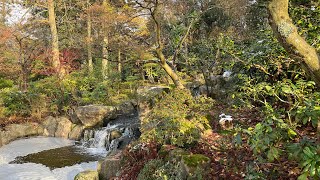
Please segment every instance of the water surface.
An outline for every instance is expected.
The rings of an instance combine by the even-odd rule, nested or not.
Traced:
[[[32,137],[34,138],[21,139],[11,142],[11,143],[0,148],[0,179],[3,180],[73,180],[76,174],[82,171],[89,170],[96,170],[98,164],[97,160],[101,154],[89,154],[93,150],[88,150],[82,147],[74,146],[75,141],[60,138],[46,137]]]

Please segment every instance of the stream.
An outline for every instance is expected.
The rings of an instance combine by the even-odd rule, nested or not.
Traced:
[[[93,129],[88,129],[84,131],[82,141],[75,141],[53,137],[33,137],[16,140],[0,148],[0,180],[73,180],[74,178],[79,172],[87,170],[96,170],[98,166],[98,161],[103,159],[111,152],[123,148],[130,143],[132,139],[138,138],[140,134],[138,128],[137,117],[123,117],[111,122],[104,127]]]

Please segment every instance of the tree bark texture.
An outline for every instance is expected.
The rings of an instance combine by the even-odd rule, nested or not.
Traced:
[[[315,48],[308,44],[305,39],[298,34],[297,27],[293,23],[290,17],[288,12],[289,8],[289,0],[272,0],[269,4],[268,8],[270,15],[270,23],[273,30],[275,34],[279,41],[286,50],[296,59],[302,60],[307,71],[310,75],[312,79],[316,82],[317,86],[320,87],[320,59]]]
[[[48,19],[50,27],[51,35],[52,43],[51,41],[52,49],[52,65],[55,69],[57,72],[59,77],[63,77],[65,75],[65,71],[63,67],[60,62],[59,57],[60,54],[59,49],[58,33],[57,32],[55,10],[54,4],[54,0],[48,0],[48,13],[49,17]]]
[[[6,0],[1,0],[1,7],[2,5],[1,14],[1,21],[4,25],[5,24],[6,18]]]
[[[122,50],[118,49],[118,71],[121,75],[122,71],[122,64],[121,55],[121,51]]]
[[[102,32],[103,36],[102,49],[102,65],[101,69],[102,73],[102,76],[105,80],[108,77],[109,73],[109,67],[108,69],[109,64],[108,60],[109,56],[108,47],[109,46],[108,31],[105,26],[106,25],[102,24]],[[103,5],[105,7],[107,6],[108,0],[103,0],[102,6]]]
[[[87,44],[88,61],[88,68],[90,73],[94,72],[93,71],[93,66],[92,49],[92,24],[91,15],[89,11],[88,10],[87,17],[87,39],[88,37]],[[90,6],[90,0],[87,0],[88,9]]]
[[[161,27],[160,23],[157,18],[158,5],[158,1],[156,1],[155,6],[155,8],[153,12],[151,12],[152,19],[154,20],[155,24],[156,38],[156,42],[157,46],[156,51],[157,57],[159,58],[161,67],[163,68],[173,81],[176,87],[180,89],[184,89],[184,87],[182,83],[180,81],[179,77],[173,69],[167,64],[166,59],[163,53],[163,44],[161,40]]]

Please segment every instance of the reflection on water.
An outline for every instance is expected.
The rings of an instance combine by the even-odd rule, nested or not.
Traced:
[[[84,162],[98,161],[99,160],[103,158],[103,155],[95,154],[91,154],[86,151],[83,147],[75,146],[65,146],[67,147],[62,147],[43,151],[36,153],[30,154],[26,156],[20,156],[15,159],[15,160],[10,162],[9,164],[16,164],[31,163],[42,164],[48,167],[52,170],[52,169],[61,168],[66,166],[70,166]]]
[[[47,137],[33,137],[26,139],[20,139],[13,142],[0,148],[0,180],[73,180],[74,178],[79,172],[87,170],[96,170],[98,164],[97,159],[99,159],[101,154],[92,155],[93,151],[90,149],[74,146],[74,141],[59,138]],[[18,163],[20,164],[13,164]]]

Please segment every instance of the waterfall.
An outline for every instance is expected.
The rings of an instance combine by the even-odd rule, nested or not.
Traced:
[[[99,129],[88,129],[84,131],[84,135],[82,140],[81,141],[81,145],[88,148],[105,151],[106,153],[107,154],[120,148],[130,143],[130,142],[134,137],[134,130],[132,127],[123,125],[112,125],[108,124],[107,126]]]

